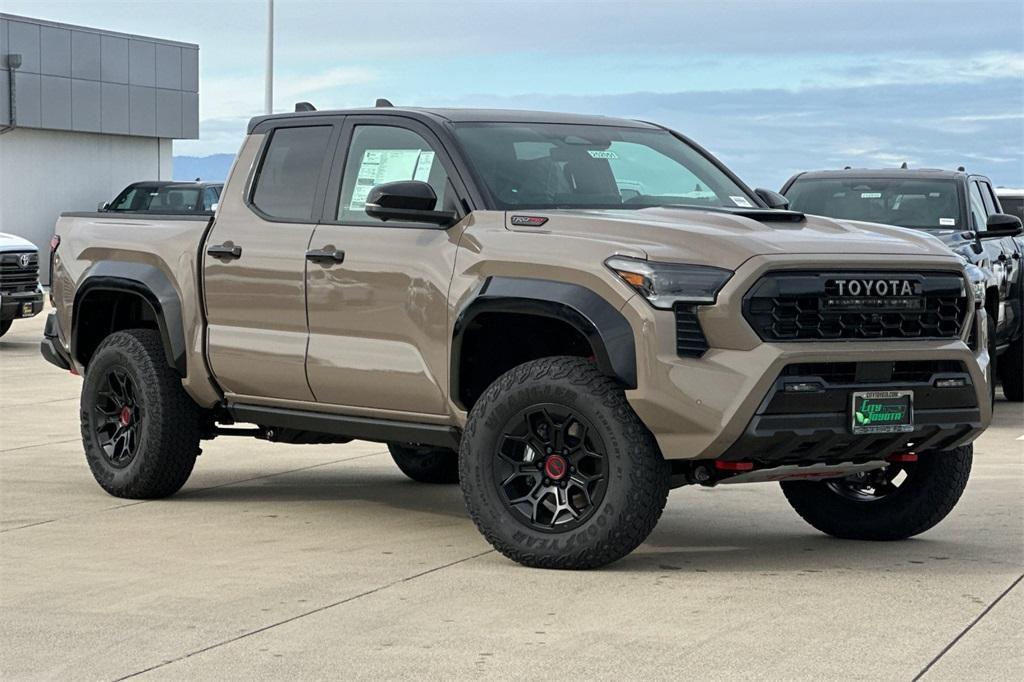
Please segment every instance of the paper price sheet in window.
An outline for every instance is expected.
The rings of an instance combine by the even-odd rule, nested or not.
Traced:
[[[368,194],[374,186],[390,182],[407,180],[428,181],[435,155],[433,151],[417,149],[366,149],[364,153],[348,210],[359,211],[363,210]]]

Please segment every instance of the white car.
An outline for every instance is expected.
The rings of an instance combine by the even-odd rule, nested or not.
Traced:
[[[39,282],[39,258],[37,246],[25,239],[8,233],[0,233],[0,336],[4,335],[10,328],[15,319],[32,317],[43,310],[43,294]]]

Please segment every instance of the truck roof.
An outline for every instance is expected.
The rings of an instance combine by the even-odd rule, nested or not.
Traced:
[[[967,171],[923,168],[909,168],[905,169],[897,168],[876,169],[860,168],[848,168],[844,169],[808,171],[799,173],[792,179],[811,179],[857,177],[880,178],[945,178],[952,179],[978,175]]]
[[[400,115],[420,119],[429,119],[435,122],[488,122],[553,123],[658,129],[659,127],[649,123],[635,120],[592,115],[536,111],[495,109],[389,107],[388,106],[356,109],[315,111],[305,111],[259,116],[251,119],[248,126],[249,134],[261,123],[271,121],[344,115]]]

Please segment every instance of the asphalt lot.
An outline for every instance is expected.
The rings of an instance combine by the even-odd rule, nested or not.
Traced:
[[[974,472],[964,497],[947,521],[917,539],[898,543],[841,542],[818,534],[795,516],[775,484],[677,490],[650,540],[628,558],[601,571],[569,573],[523,569],[492,551],[465,515],[458,488],[420,485],[403,478],[381,445],[287,446],[226,437],[206,444],[189,484],[169,501],[136,502],[109,497],[93,482],[80,447],[77,408],[80,380],[45,363],[38,354],[43,316],[16,324],[0,344],[0,679],[116,679],[137,674],[154,679],[564,677],[748,679],[845,678],[912,679],[1023,679],[1024,671],[1024,407],[1000,400],[994,425],[976,444]]]

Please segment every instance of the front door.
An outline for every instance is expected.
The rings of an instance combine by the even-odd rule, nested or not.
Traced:
[[[421,123],[395,116],[346,118],[341,144],[348,154],[339,154],[328,190],[324,221],[317,226],[311,242],[311,250],[337,254],[337,258],[308,261],[306,283],[309,331],[306,372],[316,401],[326,404],[394,413],[397,418],[445,414],[448,366],[448,295],[461,225],[442,230],[426,224],[383,222],[364,213],[366,195],[374,185],[397,180],[419,180],[430,183],[438,197],[437,209],[457,210],[456,192],[461,190],[448,159],[434,136]]]
[[[212,371],[226,393],[237,399],[247,397],[313,401],[313,395],[306,380],[304,363],[307,338],[305,295],[305,254],[315,227],[330,161],[328,152],[335,128],[329,124],[279,127],[266,136],[250,136],[235,165],[234,174],[244,173],[246,168],[256,167],[250,188],[221,196],[215,223],[203,249],[205,299],[208,322],[208,354]],[[233,176],[231,186],[242,185],[246,179]]]

